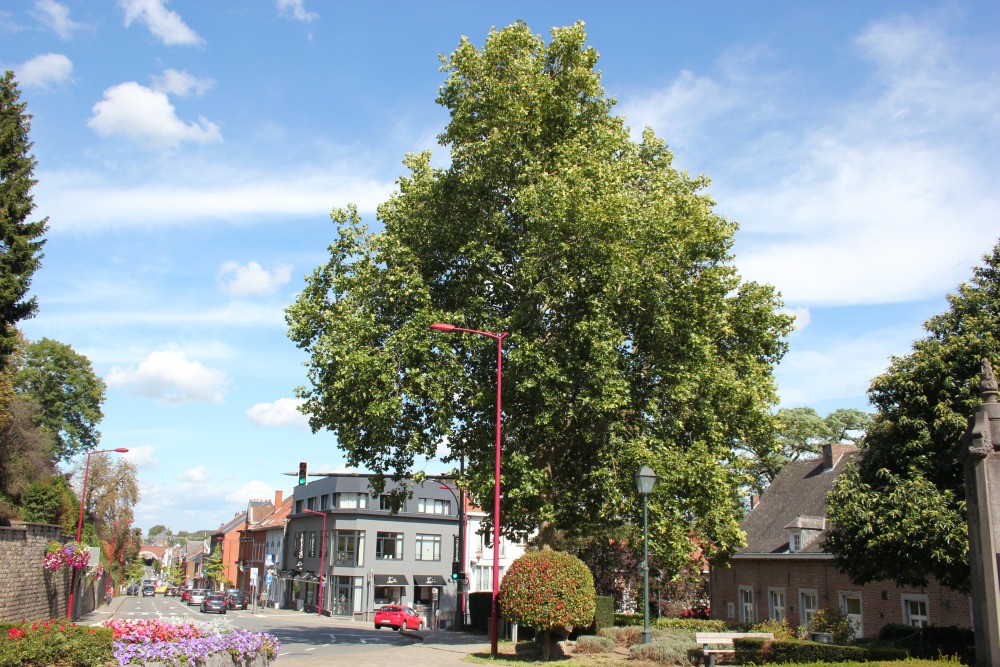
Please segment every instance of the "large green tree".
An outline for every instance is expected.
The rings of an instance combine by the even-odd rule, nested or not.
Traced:
[[[909,355],[893,358],[888,370],[873,381],[868,395],[877,412],[863,444],[861,461],[838,480],[828,505],[834,527],[826,542],[838,564],[859,583],[889,578],[903,585],[925,585],[931,576],[953,588],[968,592],[970,581],[964,477],[956,456],[968,419],[980,399],[978,385],[981,360],[988,357],[996,368],[1000,359],[1000,243],[973,272],[973,278],[948,297],[949,309],[925,322],[926,337],[915,342]]]
[[[101,407],[105,398],[106,384],[94,372],[89,359],[73,350],[72,346],[47,338],[27,344],[13,383],[17,391],[30,395],[39,407],[38,424],[54,437],[53,458],[58,461],[64,461],[82,452],[93,449],[99,444],[100,436],[97,426],[103,417]]]
[[[0,79],[0,369],[4,368],[18,343],[17,323],[34,315],[37,309],[36,298],[27,296],[33,274],[40,264],[48,219],[29,221],[34,205],[31,189],[37,183],[32,177],[36,161],[30,151],[32,144],[29,139],[30,115],[26,113],[26,104],[19,101],[20,94],[12,72],[7,70]]]
[[[447,75],[437,100],[451,115],[439,141],[451,151],[447,168],[433,168],[430,153],[407,155],[397,191],[377,211],[385,231],[369,232],[353,206],[332,212],[339,229],[326,263],[316,269],[287,315],[290,338],[309,353],[309,387],[298,390],[313,429],[333,431],[350,464],[402,479],[447,443],[446,460],[468,459],[466,485],[492,509],[497,344],[473,335],[431,333],[435,321],[495,332],[505,331],[502,530],[507,534],[539,530],[539,543],[551,546],[559,530],[570,536],[641,517],[632,474],[645,463],[660,475],[650,506],[653,548],[679,568],[686,564],[693,536],[712,555],[725,555],[742,544],[739,522],[745,473],[735,452],[742,442],[771,441],[775,395],[772,370],[783,354],[791,318],[778,312],[780,302],[772,287],[740,280],[730,252],[737,224],[715,213],[705,178],[676,169],[671,152],[648,128],[636,143],[600,86],[596,51],[587,45],[583,24],[553,29],[548,44],[521,22],[490,32],[481,50],[464,37],[442,68]]]
[[[85,514],[93,526],[94,539],[99,535],[109,534],[116,522],[120,524],[133,520],[134,509],[140,497],[137,466],[124,457],[97,454],[91,457],[85,502]],[[85,472],[83,468],[85,464],[81,463],[78,479],[82,481]],[[88,543],[97,546],[96,540]]]

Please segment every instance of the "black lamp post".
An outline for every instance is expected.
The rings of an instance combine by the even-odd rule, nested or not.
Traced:
[[[644,622],[641,643],[646,644],[653,642],[649,622],[649,614],[648,610],[649,600],[649,576],[648,553],[648,528],[647,515],[648,497],[652,492],[656,479],[655,473],[648,466],[643,465],[641,469],[635,473],[635,480],[638,492],[643,497],[643,538],[644,554],[642,566],[644,591],[643,592],[643,602]]]

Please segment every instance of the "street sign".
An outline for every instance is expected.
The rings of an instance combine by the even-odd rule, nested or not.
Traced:
[[[271,585],[273,576],[272,573],[268,572],[265,577],[265,586],[269,587]]]
[[[435,588],[432,588],[432,600],[437,602],[439,593],[437,587],[433,587]]]
[[[250,568],[250,575],[251,581],[256,582],[258,578],[258,567],[255,566]]]

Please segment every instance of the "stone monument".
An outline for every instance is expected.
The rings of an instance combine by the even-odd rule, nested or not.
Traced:
[[[959,457],[964,469],[970,550],[972,614],[977,667],[992,667],[1000,664],[1000,569],[1000,472],[1000,405],[997,401],[998,383],[989,361],[983,358],[980,376],[981,404],[975,408],[960,447]]]

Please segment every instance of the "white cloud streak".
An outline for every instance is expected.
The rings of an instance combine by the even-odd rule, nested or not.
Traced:
[[[125,11],[124,22],[125,27],[129,27],[133,22],[141,23],[156,37],[165,45],[197,45],[203,43],[201,37],[185,23],[179,14],[166,8],[166,0],[119,0],[119,6]]]
[[[242,266],[232,260],[223,264],[219,271],[218,282],[220,290],[225,294],[236,297],[255,296],[273,294],[283,285],[290,281],[291,265],[278,265],[269,271],[253,260]]]
[[[124,368],[113,367],[105,380],[109,387],[121,387],[127,394],[157,399],[160,404],[174,404],[199,402],[222,403],[228,379],[222,371],[206,367],[199,362],[188,359],[186,353],[177,350],[153,351],[139,366]]]
[[[74,21],[69,17],[70,11],[68,7],[53,0],[36,0],[34,14],[37,19],[57,34],[63,40],[70,40],[74,31],[81,29],[83,25]]]
[[[308,428],[308,418],[297,409],[304,402],[298,399],[282,398],[270,403],[260,403],[256,404],[246,411],[247,417],[255,424],[266,427],[275,427],[290,426],[298,428]]]
[[[47,53],[35,57],[19,65],[13,66],[19,85],[26,88],[49,89],[72,81],[73,64],[69,57],[63,54]]]
[[[201,95],[215,85],[215,80],[207,77],[203,78],[194,76],[185,71],[180,71],[169,67],[160,75],[153,77],[153,89],[164,94],[181,96],[196,95]]]
[[[319,18],[318,14],[306,10],[304,6],[304,0],[276,0],[275,4],[280,17],[292,19],[305,22],[310,22]]]

